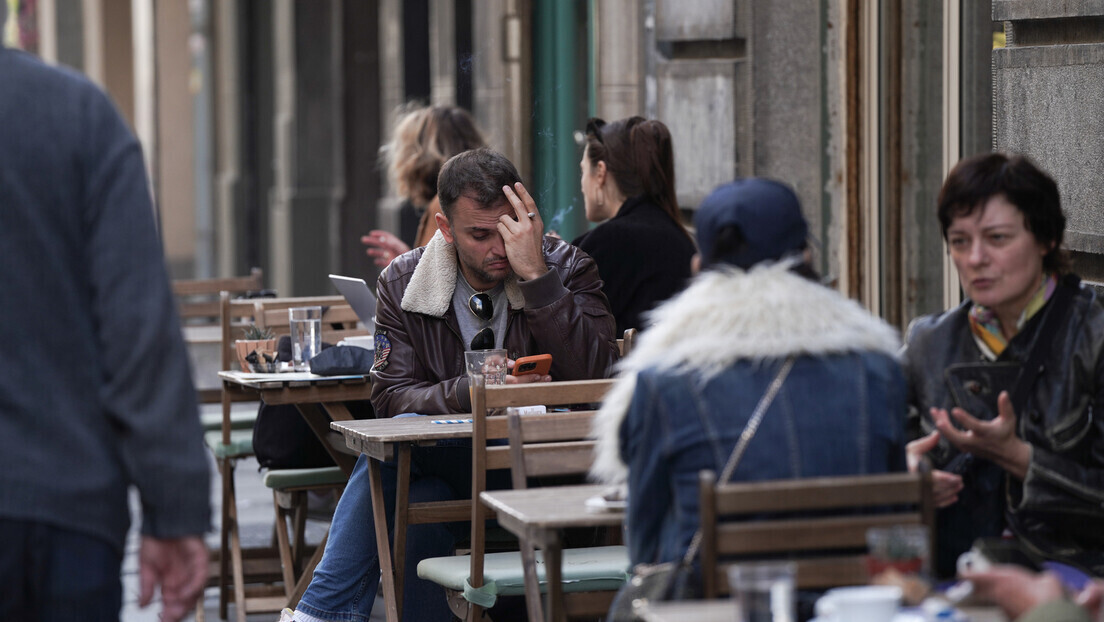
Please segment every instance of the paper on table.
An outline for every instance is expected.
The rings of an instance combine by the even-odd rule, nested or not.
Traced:
[[[588,498],[585,502],[585,506],[588,511],[594,513],[623,511],[627,509],[627,499],[626,490],[620,486],[616,486],[608,489],[601,494]]]

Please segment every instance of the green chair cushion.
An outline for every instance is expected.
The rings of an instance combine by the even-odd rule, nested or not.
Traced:
[[[204,437],[206,443],[217,459],[243,458],[253,454],[252,443],[253,429],[245,429],[231,430],[229,444],[222,444],[222,429],[205,432]]]
[[[431,558],[423,560],[417,566],[418,577],[437,583],[447,589],[463,592],[467,600],[484,607],[493,607],[498,595],[524,595],[524,578],[520,552],[488,553],[484,559],[484,586],[480,588],[469,587],[470,555]],[[562,570],[564,592],[612,591],[619,589],[626,580],[630,565],[626,546],[606,546],[563,550]],[[543,552],[538,550],[536,554],[538,578],[542,592],[546,591],[546,582]]]
[[[347,482],[348,478],[339,466],[326,467],[291,469],[271,469],[266,472],[263,478],[264,485],[273,490],[280,490],[290,488],[301,488],[331,485],[339,485]]]
[[[246,429],[252,430],[257,417],[257,406],[251,403],[247,409],[232,409],[230,415],[231,430]],[[201,414],[201,423],[205,432],[214,431],[220,431],[222,424],[222,412],[206,412]]]

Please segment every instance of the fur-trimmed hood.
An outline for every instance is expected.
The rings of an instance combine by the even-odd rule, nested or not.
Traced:
[[[791,261],[756,267],[747,272],[734,268],[711,270],[697,276],[686,290],[651,312],[647,329],[638,337],[630,355],[618,364],[619,379],[604,401],[594,425],[593,436],[598,439],[597,459],[590,473],[594,479],[607,482],[624,482],[628,473],[619,453],[619,430],[633,395],[637,373],[645,369],[697,373],[707,380],[741,360],[777,359],[791,355],[822,355],[858,351],[874,351],[894,356],[900,345],[897,331],[850,299],[790,271]]]
[[[402,297],[401,307],[404,311],[429,315],[435,317],[443,317],[449,308],[454,293],[458,267],[458,257],[453,245],[445,240],[441,232],[437,231],[428,244],[416,266]],[[504,285],[506,296],[511,308],[520,309],[524,307],[524,297],[518,284],[518,277],[511,273]]]

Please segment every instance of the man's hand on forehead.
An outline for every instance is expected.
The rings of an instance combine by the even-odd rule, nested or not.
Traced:
[[[503,192],[513,210],[499,217],[498,230],[504,241],[507,257],[516,274],[525,281],[537,278],[547,272],[542,246],[543,238],[543,223],[535,202],[522,183],[518,182],[512,187],[503,185]]]

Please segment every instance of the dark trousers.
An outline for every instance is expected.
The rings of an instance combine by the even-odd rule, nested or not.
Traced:
[[[84,622],[118,622],[122,605],[121,554],[106,541],[87,535],[31,521],[0,518],[0,620],[18,620],[22,622],[48,622],[78,620]]]

